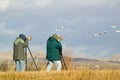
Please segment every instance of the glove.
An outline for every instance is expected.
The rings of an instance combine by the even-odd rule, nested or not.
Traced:
[[[59,49],[59,52],[61,56],[62,54],[62,49]]]
[[[25,44],[28,48],[29,45],[28,40],[25,40]]]
[[[60,55],[62,55],[62,52],[60,52]]]

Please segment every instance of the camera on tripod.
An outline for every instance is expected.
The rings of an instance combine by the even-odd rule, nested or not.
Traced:
[[[38,68],[33,56],[31,51],[29,47],[29,45],[26,50],[28,49],[28,50],[30,54],[34,64],[36,68],[37,71],[38,69]],[[27,41],[31,41],[32,40],[32,36],[27,36],[26,39]],[[27,52],[26,54],[26,71],[27,69]]]
[[[31,41],[32,40],[32,36],[28,36],[26,37],[28,41]]]

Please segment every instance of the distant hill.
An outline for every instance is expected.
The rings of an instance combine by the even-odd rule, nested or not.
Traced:
[[[105,61],[103,60],[105,59],[98,59],[100,60],[96,59],[82,58],[72,58],[71,63],[74,67],[78,67],[83,66],[88,67],[93,69],[97,67],[98,69],[98,67],[103,68],[108,68],[106,69],[111,68],[117,69],[120,68],[120,55],[116,55],[112,57]],[[47,60],[45,58],[45,54],[44,53],[36,52],[32,52],[33,58],[34,56],[35,61],[37,61],[39,65],[46,64],[47,62]],[[9,60],[12,61],[13,64],[13,58],[12,60],[13,54],[13,52],[11,51],[7,52],[6,54],[6,52],[2,53],[0,53],[0,62],[5,60]],[[33,63],[33,61],[29,53],[28,54],[28,59],[29,63]]]
[[[120,67],[120,62],[116,61],[103,61],[95,59],[81,58],[73,58],[72,61],[72,65],[73,63],[74,67],[78,67],[82,66],[87,67],[93,69],[97,69],[95,68],[99,69],[97,68],[102,69],[119,69]]]
[[[103,63],[101,64],[106,63],[116,63],[120,64],[120,61],[115,60],[117,61],[111,60],[105,61],[94,59],[82,58],[73,58],[72,60],[73,62],[77,62],[86,63],[84,62],[88,63],[86,62],[91,63]]]
[[[109,61],[115,61],[113,62],[117,61],[115,62],[120,62],[120,54],[113,56],[110,58],[109,57]]]
[[[94,59],[82,58],[73,58],[72,60],[75,62],[80,62],[78,61],[82,62],[85,61],[83,62],[87,61],[85,62],[90,61],[88,62],[93,61],[94,62],[95,60],[95,62],[99,60]]]

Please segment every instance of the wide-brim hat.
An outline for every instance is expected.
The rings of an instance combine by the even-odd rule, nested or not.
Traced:
[[[56,33],[52,35],[53,38],[58,39],[58,35]]]
[[[58,38],[61,42],[63,40],[63,36],[59,35],[61,36],[58,36]]]
[[[60,41],[63,40],[63,36],[59,35],[56,34],[56,33],[51,36]]]

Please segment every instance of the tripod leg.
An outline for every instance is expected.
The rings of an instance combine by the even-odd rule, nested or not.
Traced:
[[[27,72],[27,48],[25,48],[25,68]]]
[[[27,53],[25,53],[25,68],[27,72]]]
[[[32,58],[36,68],[36,70],[38,70],[37,66],[33,57],[31,51],[29,47],[28,48],[28,49]]]
[[[63,61],[64,66],[67,71],[67,68],[63,55],[60,56],[63,58],[61,58]]]
[[[61,57],[61,62],[63,71],[65,69],[64,66],[62,56]]]
[[[63,56],[61,54],[61,61],[63,69],[67,70],[67,69]]]

